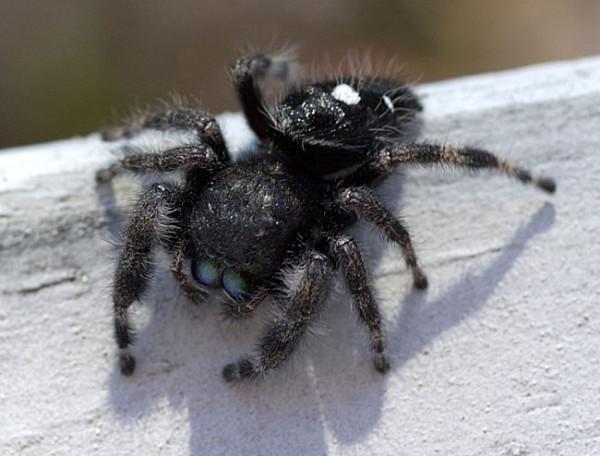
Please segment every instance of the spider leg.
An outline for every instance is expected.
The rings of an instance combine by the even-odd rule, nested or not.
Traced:
[[[224,160],[226,159],[225,152],[225,143],[220,129],[216,119],[199,108],[191,107],[175,107],[153,112],[139,116],[132,121],[129,125],[118,127],[109,128],[102,131],[101,136],[104,141],[113,141],[134,136],[145,129],[166,130],[194,130],[196,133],[200,142],[208,144]]]
[[[349,289],[353,296],[360,319],[366,324],[370,334],[370,344],[374,354],[374,366],[379,372],[384,373],[389,369],[389,363],[384,352],[384,344],[381,326],[381,319],[378,306],[369,288],[367,273],[358,246],[354,240],[347,236],[339,236],[330,240],[331,249],[339,264]]]
[[[527,169],[521,168],[497,157],[493,154],[485,150],[471,147],[459,147],[430,144],[401,144],[396,146],[382,149],[373,160],[364,165],[351,175],[346,178],[346,185],[360,185],[369,184],[388,175],[398,166],[416,164],[424,165],[431,164],[450,165],[474,170],[489,169],[514,177],[524,183],[532,184],[549,193],[553,193],[557,186],[552,178],[534,176]]]
[[[200,304],[206,297],[206,293],[199,288],[193,285],[193,281],[186,272],[182,271],[183,264],[188,252],[188,246],[184,243],[177,250],[172,261],[170,268],[178,284],[188,298],[195,304]]]
[[[215,162],[225,163],[230,160],[220,128],[214,117],[197,108],[191,107],[178,107],[140,116],[129,125],[105,130],[101,133],[103,140],[110,141],[133,136],[145,129],[167,130],[171,129],[180,130],[194,130],[198,137],[199,143],[175,148],[159,153],[147,153],[135,151],[119,161],[99,170],[96,175],[97,182],[102,183],[108,182],[117,175],[126,170],[137,172],[165,172],[196,166],[210,171],[216,167]]]
[[[388,239],[397,244],[401,247],[406,262],[412,273],[414,286],[418,289],[425,289],[429,285],[426,276],[419,265],[410,237],[409,233],[399,220],[380,202],[372,191],[365,187],[356,187],[342,190],[338,198],[341,208],[355,213],[360,217],[364,218],[372,222],[384,232]]]
[[[319,312],[329,289],[329,282],[332,270],[332,264],[326,256],[315,251],[310,251],[305,260],[302,275],[295,289],[291,291],[289,299],[279,316],[271,322],[261,340],[258,354],[244,358],[234,363],[226,365],[223,371],[223,377],[228,381],[233,381],[245,378],[256,378],[264,375],[267,371],[279,367],[291,354],[298,344],[310,323]]]
[[[280,80],[285,82],[290,78],[292,61],[284,56],[271,56],[263,54],[253,54],[238,59],[230,65],[229,72],[235,87],[246,118],[249,124],[259,138],[263,139],[269,136],[272,128],[263,97],[258,86],[260,82],[268,78]]]
[[[128,309],[134,301],[139,299],[145,290],[153,271],[152,256],[155,245],[159,244],[167,248],[171,249],[177,244],[179,233],[176,216],[181,198],[181,192],[176,186],[167,184],[155,184],[150,186],[138,201],[131,216],[125,233],[123,246],[115,273],[113,287],[114,321],[116,341],[119,348],[120,368],[123,375],[131,375],[135,368],[135,360],[128,350],[132,342],[132,330],[128,315]]]
[[[105,168],[99,169],[96,174],[96,179],[98,183],[108,183],[116,176],[126,171],[141,173],[150,172],[167,172],[196,167],[200,168],[209,172],[213,172],[222,167],[223,162],[210,146],[203,143],[179,147],[156,153],[135,152],[112,164]]]

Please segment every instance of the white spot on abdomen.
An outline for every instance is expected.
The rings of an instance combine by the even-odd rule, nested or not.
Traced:
[[[355,105],[359,103],[361,99],[357,91],[347,84],[338,84],[333,90],[331,94],[336,99],[348,105]]]
[[[382,99],[388,108],[393,114],[394,111],[394,106],[392,101],[387,95],[383,95]]]

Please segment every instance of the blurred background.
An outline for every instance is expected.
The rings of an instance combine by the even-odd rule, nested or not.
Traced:
[[[237,108],[226,72],[227,63],[249,44],[258,47],[276,43],[298,43],[303,62],[317,62],[326,56],[334,62],[345,57],[349,49],[359,52],[369,50],[375,59],[397,57],[404,65],[403,76],[413,81],[423,82],[553,60],[600,54],[600,2],[593,0],[327,0],[316,1],[298,0],[213,1],[104,0],[1,0],[0,8],[0,148],[84,134],[113,123],[133,105],[139,105],[177,93],[195,95],[213,113]]]

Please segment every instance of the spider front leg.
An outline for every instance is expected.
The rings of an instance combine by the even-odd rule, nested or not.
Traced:
[[[318,314],[327,295],[332,269],[331,261],[324,255],[315,251],[310,251],[306,256],[301,278],[282,309],[280,315],[272,321],[260,343],[260,352],[254,356],[250,356],[239,361],[225,366],[223,373],[224,380],[233,381],[245,378],[257,378],[265,374],[270,370],[278,367],[287,360],[298,344],[309,325]]]
[[[259,83],[267,79],[272,79],[287,82],[291,77],[293,60],[284,53],[280,55],[255,54],[242,57],[232,63],[228,71],[234,84],[247,121],[258,137],[262,139],[267,138],[272,130],[271,124],[262,95],[259,89]]]
[[[181,191],[173,185],[163,184],[155,184],[148,188],[139,200],[130,218],[124,237],[124,243],[114,278],[113,291],[115,336],[119,350],[119,359],[121,372],[125,375],[131,375],[135,368],[135,360],[130,353],[130,346],[132,342],[132,330],[128,314],[128,309],[135,300],[139,300],[146,288],[153,271],[153,255],[154,245],[159,244],[170,249],[177,244],[180,230],[175,217],[180,206],[181,196]]]
[[[367,273],[358,246],[354,240],[346,236],[341,236],[330,240],[331,250],[339,263],[349,289],[353,297],[361,320],[369,328],[371,349],[374,353],[374,366],[379,372],[384,373],[389,369],[389,363],[384,352],[384,343],[381,325],[381,319],[378,306],[369,288]]]
[[[338,199],[340,207],[345,210],[354,212],[360,217],[368,220],[372,222],[385,233],[389,240],[399,245],[403,252],[405,260],[413,275],[413,283],[416,289],[427,289],[428,283],[426,276],[419,265],[410,237],[409,233],[399,220],[393,216],[385,206],[380,202],[372,191],[364,187],[344,189],[340,194]]]
[[[369,184],[388,175],[398,166],[418,164],[423,165],[433,164],[448,165],[474,170],[489,169],[516,178],[526,184],[532,184],[549,193],[553,193],[557,186],[552,178],[534,176],[527,169],[521,168],[497,157],[493,154],[485,150],[471,147],[461,147],[427,144],[401,144],[381,150],[374,159],[346,178],[346,184],[351,185],[360,185]]]

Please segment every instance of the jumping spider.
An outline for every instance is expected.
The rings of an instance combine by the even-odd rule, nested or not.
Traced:
[[[373,297],[359,246],[346,232],[360,218],[371,222],[402,249],[416,289],[425,289],[428,283],[418,261],[407,229],[376,197],[371,188],[399,167],[409,165],[444,164],[473,170],[490,169],[553,193],[556,188],[553,179],[533,177],[530,172],[503,161],[484,149],[408,142],[404,130],[422,108],[415,94],[404,83],[381,77],[342,77],[316,82],[290,83],[290,61],[256,53],[236,60],[229,70],[247,121],[260,141],[257,153],[232,162],[218,124],[213,117],[195,106],[182,106],[144,115],[129,125],[103,131],[105,141],[130,137],[145,129],[195,131],[197,141],[157,153],[134,153],[98,172],[98,182],[107,182],[123,170],[139,173],[185,171],[184,183],[158,183],[145,187],[130,216],[114,278],[114,322],[122,374],[131,375],[136,363],[129,350],[132,340],[128,309],[143,293],[151,276],[153,251],[160,245],[173,255],[171,268],[181,289],[195,302],[202,301],[208,289],[222,288],[227,296],[225,311],[234,318],[248,317],[269,294],[276,300],[281,310],[266,328],[257,352],[223,368],[226,381],[258,377],[281,365],[295,349],[306,330],[321,311],[329,289],[333,271],[339,268],[353,298],[358,316],[368,329],[375,367],[380,373],[388,370],[378,305]],[[275,106],[266,106],[262,88],[275,80],[288,82],[286,94]],[[188,260],[192,270],[184,270]]]

